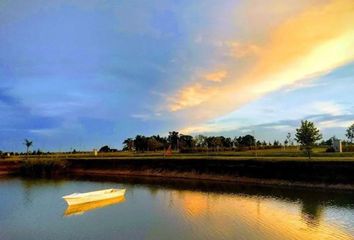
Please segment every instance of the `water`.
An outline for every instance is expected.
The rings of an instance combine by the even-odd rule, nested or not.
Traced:
[[[15,178],[0,180],[0,240],[15,239],[78,239],[196,239],[354,239],[354,193],[324,192],[309,190],[244,187],[236,185],[194,182],[153,182],[142,180],[134,181],[123,179],[118,182],[100,181],[64,180],[27,180]],[[83,192],[120,186],[126,188],[127,192],[125,198],[106,203],[85,206],[80,209],[68,209],[61,196],[79,191]]]

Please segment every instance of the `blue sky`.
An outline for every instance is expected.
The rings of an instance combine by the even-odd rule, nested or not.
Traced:
[[[33,139],[35,149],[49,150],[92,149],[106,144],[119,148],[123,139],[140,134],[165,134],[172,129],[191,134],[223,134],[231,136],[254,132],[258,138],[270,141],[276,139],[283,140],[287,132],[293,132],[301,119],[308,119],[316,122],[327,139],[334,135],[344,139],[344,129],[354,122],[354,98],[352,92],[354,88],[354,32],[352,25],[354,18],[354,7],[351,1],[272,1],[265,6],[261,1],[150,1],[85,0],[69,1],[60,0],[46,1],[42,0],[12,1],[0,0],[0,150],[10,151],[23,150],[23,138]]]

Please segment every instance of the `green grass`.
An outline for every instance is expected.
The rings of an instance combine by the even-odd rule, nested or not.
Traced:
[[[164,152],[146,152],[142,153],[132,152],[99,153],[97,157],[92,153],[61,153],[38,155],[32,155],[28,156],[28,160],[48,160],[52,161],[70,159],[115,159],[120,160],[135,159],[139,160],[150,159],[160,159],[165,158],[166,160],[171,159],[209,159],[232,160],[252,160],[256,159],[260,160],[279,161],[308,161],[308,159],[303,152],[294,147],[290,148],[282,149],[269,149],[265,150],[259,149],[257,150],[237,152],[238,151],[216,152],[188,153],[182,153],[174,152],[172,156],[164,157]],[[324,148],[313,148],[313,154],[312,161],[354,161],[354,152],[334,153],[326,153]],[[12,156],[8,158],[3,159],[5,160],[26,160],[26,156]]]

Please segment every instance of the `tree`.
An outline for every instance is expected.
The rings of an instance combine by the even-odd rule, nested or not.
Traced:
[[[24,144],[26,147],[26,152],[27,158],[29,153],[29,148],[33,145],[33,141],[31,141],[27,139],[26,138]]]
[[[162,145],[161,143],[157,141],[155,137],[150,137],[148,138],[147,139],[147,150],[150,151],[156,151],[159,147],[160,149]]]
[[[335,135],[330,138],[331,144],[332,145],[333,145],[335,141],[339,140]]]
[[[234,137],[233,142],[233,146],[236,148],[240,147],[240,138],[242,137]]]
[[[43,153],[39,148],[35,154],[38,155],[44,154]]]
[[[287,147],[288,145],[292,145],[291,133],[289,133],[291,132],[287,133],[286,140],[284,142],[284,146]]]
[[[171,145],[172,149],[177,150],[179,146],[178,147],[179,143],[178,145],[179,139],[179,133],[175,131],[171,131],[173,132],[169,132],[168,141],[169,144]]]
[[[223,145],[222,143],[222,139],[223,138],[219,137],[212,136],[207,138],[207,142],[208,148],[210,148],[214,150],[218,150]]]
[[[203,135],[198,135],[193,139],[195,139],[195,143],[197,147],[207,147],[207,137]]]
[[[247,134],[249,135],[246,135],[240,138],[242,139],[238,140],[241,146],[246,146],[244,147],[248,146],[247,147],[255,146],[255,144],[256,140],[255,140],[254,136]]]
[[[161,137],[158,135],[154,135],[151,137],[154,137],[159,143],[159,150],[163,150],[163,149],[168,147],[168,145],[167,138],[163,137]]]
[[[134,147],[134,140],[131,138],[127,138],[129,139],[125,139],[123,143],[124,145],[123,150],[132,151]]]
[[[145,152],[143,151],[147,150],[147,139],[146,137],[141,135],[137,135],[134,140],[134,144],[136,151],[138,151]]]
[[[354,135],[354,124],[352,124],[346,131],[346,137],[349,139],[351,143],[353,143]]]
[[[295,140],[299,143],[300,143],[303,149],[307,155],[310,160],[311,158],[312,148],[314,144],[318,141],[322,139],[322,136],[319,130],[315,126],[313,122],[305,120],[306,121],[301,121],[301,127],[296,129]]]
[[[226,148],[232,148],[233,144],[232,139],[229,137],[225,138],[222,138],[223,143],[223,147]]]
[[[101,147],[99,151],[100,152],[111,152],[111,150],[109,146],[105,145],[106,146]]]
[[[319,144],[320,146],[324,146],[329,147],[333,145],[333,137],[332,137],[327,140],[322,140]],[[336,140],[335,136],[334,137]]]
[[[180,138],[180,147],[183,148],[189,148],[189,149],[194,147],[195,146],[195,142],[192,136],[188,135],[182,135],[181,133]]]
[[[213,144],[215,148],[216,146],[216,150],[219,150],[223,145],[223,138],[225,137],[219,136],[213,138]]]

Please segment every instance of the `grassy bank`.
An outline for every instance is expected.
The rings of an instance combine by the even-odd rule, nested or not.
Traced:
[[[21,176],[38,177],[50,177],[59,176],[65,174],[69,165],[67,161],[65,160],[61,160],[39,159],[31,159],[33,160],[26,161],[22,161],[21,165],[18,172]]]
[[[281,161],[309,161],[302,151],[301,151],[296,148],[288,148],[284,149],[275,149],[242,151],[221,151],[213,152],[191,153],[185,153],[173,152],[172,156],[166,157],[164,156],[164,152],[159,151],[153,152],[117,152],[99,153],[96,157],[93,152],[73,153],[57,153],[37,155],[28,155],[30,156],[20,155],[3,158],[9,160],[19,161],[27,159],[31,160],[40,159],[54,160],[73,159],[85,160],[100,159],[132,160],[137,159],[141,160],[152,159],[174,159],[172,160],[180,159],[182,160],[187,159],[199,159],[210,160],[208,159],[217,160],[252,160],[256,159],[260,160]],[[311,161],[354,161],[354,152],[332,153],[327,153],[325,148],[315,148],[312,157]]]
[[[146,159],[142,160],[138,159],[121,160],[111,159],[93,159],[89,160],[83,159],[69,159],[70,170],[97,171],[112,171],[132,174],[155,175],[163,176],[164,175],[171,175],[185,177],[192,176],[210,176],[214,178],[241,178],[276,179],[290,181],[308,182],[330,184],[334,183],[347,184],[354,184],[354,162],[350,161],[312,161],[308,162],[304,161],[276,161],[248,159],[246,160],[234,160],[212,159],[207,160],[201,159]]]
[[[0,177],[10,175],[19,172],[20,167],[22,166],[22,162],[21,161],[9,160],[0,160]]]
[[[162,152],[132,153],[134,152],[100,153],[96,156],[91,153],[79,153],[75,154],[63,153],[34,156],[15,156],[5,160],[0,160],[0,169],[10,168],[12,162],[20,165],[19,169],[11,171],[24,176],[40,177],[57,176],[108,176],[112,177],[125,176],[137,176],[167,178],[175,179],[177,178],[235,182],[251,184],[311,187],[327,187],[354,189],[354,153],[328,153],[317,151],[310,162],[300,151],[277,151],[258,151],[256,156],[255,151],[241,152],[220,152],[185,154],[175,153],[169,157],[164,157]]]

